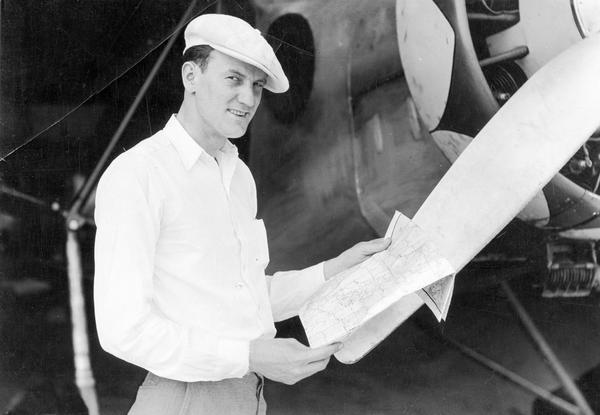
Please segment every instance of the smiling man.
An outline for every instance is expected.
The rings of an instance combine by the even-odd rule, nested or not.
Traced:
[[[288,81],[272,49],[258,31],[242,20],[229,16],[208,14],[194,19],[185,30],[186,46],[181,73],[185,93],[179,112],[171,117],[164,129],[117,157],[102,176],[97,189],[95,218],[97,223],[94,293],[97,328],[102,348],[116,356],[149,371],[130,413],[139,414],[265,414],[266,407],[262,394],[263,377],[290,385],[325,368],[331,355],[340,349],[338,344],[311,349],[292,339],[275,339],[274,322],[296,315],[300,307],[326,279],[387,247],[390,241],[378,240],[357,244],[337,257],[303,270],[283,272],[270,276],[263,274],[269,260],[266,233],[262,220],[256,219],[256,189],[250,170],[238,157],[236,148],[229,140],[244,135],[259,105],[264,87],[277,93],[288,90]]]

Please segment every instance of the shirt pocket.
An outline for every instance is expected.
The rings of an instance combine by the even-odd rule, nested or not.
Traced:
[[[261,219],[251,221],[249,228],[249,238],[248,238],[250,257],[249,259],[251,263],[261,266],[264,270],[268,264],[270,259],[269,256],[267,235],[263,220]]]

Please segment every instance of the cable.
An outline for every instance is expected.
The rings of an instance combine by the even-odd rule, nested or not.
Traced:
[[[176,40],[176,36],[186,25],[190,21],[195,17],[192,12],[195,7],[197,0],[192,1],[176,27],[164,48],[147,77],[116,131],[107,146],[92,172],[87,178],[80,192],[70,208],[67,219],[68,225],[71,230],[75,230],[80,225],[78,219],[81,207],[84,205],[99,177],[109,158],[109,157],[136,111],[141,101],[144,97],[152,82],[162,65]]]
[[[593,190],[593,193],[596,193],[600,185],[600,172],[597,176],[596,182]]]
[[[284,45],[288,46],[302,53],[303,54],[310,56],[314,56],[314,54],[307,50],[301,48],[290,43],[284,41],[284,40],[272,35],[266,34],[266,37],[274,39],[280,42],[280,43],[276,49],[274,49],[275,54],[281,46]]]
[[[496,15],[505,14],[518,14],[519,10],[518,9],[508,10],[495,10],[490,7],[487,2],[487,0],[480,0],[480,1],[482,5],[486,10],[492,14]]]
[[[123,72],[116,76],[98,90],[93,92],[86,98],[84,100],[47,127],[31,136],[4,156],[0,156],[0,161],[6,161],[6,158],[10,156],[33,141],[46,132],[54,127],[80,108],[90,100],[102,92],[111,85],[122,77],[172,37],[177,28],[166,36],[144,54]],[[215,4],[217,0],[210,2],[198,13],[185,22],[186,24],[198,15],[199,15]]]
[[[148,56],[161,46],[173,35],[174,31],[166,36],[144,54],[124,71],[113,78],[100,88],[92,93],[81,102],[49,125],[28,138],[21,144],[16,147],[5,155],[0,157],[0,161],[4,161],[14,153],[26,146],[57,125],[79,109],[89,101],[101,93],[135,67]],[[310,51],[300,48],[277,37],[267,34],[266,37],[274,39],[280,42],[280,46],[285,45],[290,47],[305,55],[314,56]],[[202,14],[209,8],[216,4],[219,0],[215,0],[210,2],[198,13],[187,21],[186,24],[198,15]],[[132,14],[134,14],[137,9],[142,2],[141,0]]]

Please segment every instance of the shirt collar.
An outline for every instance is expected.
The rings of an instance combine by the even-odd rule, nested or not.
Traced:
[[[236,146],[232,144],[229,140],[226,140],[225,145],[217,152],[216,159],[219,164],[221,172],[223,183],[228,194],[230,191],[230,187],[231,183],[236,167],[238,159],[238,150]]]
[[[165,126],[163,130],[179,155],[182,162],[186,170],[190,170],[200,157],[211,157],[186,131],[177,119],[175,115],[172,115]],[[227,139],[224,145],[217,153],[215,158],[219,164],[224,184],[228,191],[234,173],[238,158],[238,148]]]
[[[219,151],[217,154],[217,159],[220,163],[222,159],[236,159],[238,156],[238,148],[228,140],[227,139],[224,145]]]
[[[189,170],[201,156],[211,157],[188,133],[173,114],[166,124],[163,130],[175,148],[179,155],[185,168]],[[227,139],[224,145],[217,153],[216,158],[219,163],[225,162],[230,163],[238,158],[238,148]]]
[[[179,155],[184,166],[188,171],[193,166],[202,154],[207,154],[203,148],[190,136],[177,119],[175,115],[172,115],[165,126],[163,130]]]

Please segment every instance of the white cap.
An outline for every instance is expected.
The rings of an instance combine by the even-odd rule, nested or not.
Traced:
[[[218,14],[204,14],[192,20],[185,29],[185,47],[184,52],[192,46],[203,45],[208,45],[220,52],[249,64],[263,71],[268,76],[265,88],[275,93],[281,93],[287,91],[289,87],[289,82],[272,48],[261,34],[259,30],[254,28],[243,20],[230,15]]]

